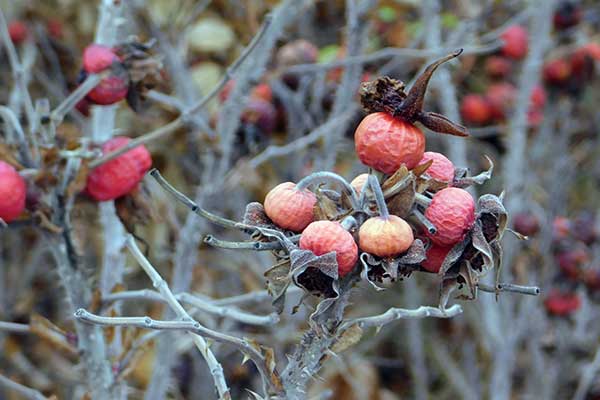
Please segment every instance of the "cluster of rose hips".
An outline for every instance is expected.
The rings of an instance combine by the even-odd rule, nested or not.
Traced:
[[[422,253],[410,261],[411,267],[406,274],[416,270],[438,273],[451,250],[465,239],[476,222],[476,204],[470,193],[463,189],[462,175],[449,159],[437,152],[425,152],[426,142],[424,133],[415,123],[420,122],[434,131],[462,136],[467,136],[465,128],[450,121],[444,116],[422,110],[423,98],[431,75],[440,64],[458,56],[460,51],[434,62],[424,71],[407,94],[401,82],[386,77],[362,84],[361,96],[362,103],[368,113],[356,128],[354,137],[356,153],[363,164],[370,168],[370,172],[357,176],[349,183],[339,175],[328,172],[318,172],[304,178],[297,183],[285,182],[274,187],[266,196],[260,224],[274,228],[289,236],[298,238],[298,249],[310,250],[316,257],[334,253],[337,264],[337,279],[365,269],[360,267],[366,258],[390,264],[396,263],[396,270],[377,276],[368,275],[369,279],[396,278],[399,264],[408,259],[408,253]],[[342,189],[341,193],[325,189],[324,184],[337,183]],[[319,294],[319,284],[311,288],[304,281],[303,287]],[[485,232],[491,239],[498,227],[494,225]],[[476,250],[469,246],[471,259],[478,259]]]
[[[83,192],[98,201],[114,200],[130,193],[135,189],[151,166],[152,162],[151,155],[144,145],[139,145],[104,163],[89,172]],[[129,76],[131,68],[135,68],[134,63],[127,63],[123,60],[137,57],[134,51],[133,57],[124,52],[122,57],[117,55],[117,50],[95,44],[87,47],[83,54],[83,72],[88,73],[102,73],[109,70],[108,75],[101,80],[99,84],[88,93],[86,99],[98,105],[106,105],[113,104],[125,98],[131,89],[131,82]],[[28,195],[38,198],[39,193],[32,189],[28,194],[28,183],[19,173],[15,167],[22,168],[17,162],[10,163],[0,160],[0,217],[4,223],[10,223],[22,215],[28,206]],[[102,154],[105,155],[127,145],[132,139],[125,137],[113,137],[102,145]],[[15,41],[20,37],[15,34],[27,28],[22,24],[10,24],[11,37]],[[31,211],[39,206],[39,201],[30,201]]]
[[[515,68],[515,64],[523,60],[527,54],[529,37],[527,29],[519,25],[513,25],[505,30],[501,37],[503,44],[498,54],[487,57],[483,64],[483,69],[490,82],[484,93],[472,93],[465,96],[461,104],[461,115],[467,123],[482,126],[490,124],[503,122],[511,112],[515,102],[517,91],[513,83],[509,81],[510,74]],[[600,60],[600,47],[598,43],[591,42],[572,50],[565,51],[559,50],[560,56],[550,55],[543,67],[543,79],[545,86],[551,90],[565,90],[572,91],[581,89],[591,77],[594,70],[594,63]],[[580,7],[570,1],[562,2],[556,10],[554,20],[555,29],[559,32],[574,26],[580,22],[582,13]],[[540,124],[543,118],[543,109],[547,96],[546,89],[542,86],[536,86],[531,96],[531,100],[528,111],[528,121],[531,126],[536,126]],[[570,38],[564,35],[559,38]]]
[[[597,243],[598,237],[595,214],[588,212],[582,212],[572,219],[561,216],[556,217],[552,224],[552,250],[559,269],[557,276],[555,280],[556,284],[546,297],[544,304],[549,314],[559,316],[567,316],[578,310],[581,304],[581,300],[576,290],[580,285],[584,285],[593,299],[600,289],[600,268],[592,263],[593,246]],[[540,232],[540,223],[536,216],[530,213],[520,213],[515,215],[513,226],[517,232],[530,237],[534,237]]]

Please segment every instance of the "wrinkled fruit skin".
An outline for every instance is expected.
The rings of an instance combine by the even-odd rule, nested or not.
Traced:
[[[313,193],[306,189],[299,191],[293,182],[284,182],[272,189],[267,195],[264,202],[265,213],[275,224],[281,228],[297,232],[303,231],[310,223],[314,221],[314,208],[317,201],[316,197]]]
[[[102,80],[97,86],[88,93],[87,98],[96,104],[101,105],[108,105],[113,104],[125,98],[129,89],[127,80],[123,76],[111,75]],[[99,73],[111,67],[115,63],[120,63],[119,57],[115,54],[111,48],[94,44],[89,46],[84,50],[83,57],[83,68],[86,73]]]
[[[426,208],[425,217],[438,229],[434,235],[427,232],[428,237],[436,244],[444,246],[450,246],[455,244],[462,240],[467,232],[473,225],[475,218],[475,204],[473,198],[467,191],[457,188],[452,187],[443,189],[435,194],[430,205]]]
[[[17,218],[22,213],[25,208],[26,194],[26,185],[25,181],[11,165],[3,161],[0,161],[0,218],[4,220],[4,222],[9,223]]]
[[[414,238],[412,230],[410,226],[406,221],[399,217],[391,214],[387,219],[380,217],[374,217],[369,219],[362,224],[359,230],[359,247],[364,251],[380,257],[393,257],[399,255],[407,250],[412,245]]]
[[[422,159],[419,163],[419,166],[431,160],[433,161],[429,168],[425,171],[429,176],[439,181],[450,183],[454,180],[455,168],[453,163],[446,157],[443,154],[435,152],[425,152]]]
[[[562,317],[567,316],[578,310],[581,305],[581,300],[576,293],[563,293],[556,289],[552,291],[544,301],[544,306],[549,314]]]
[[[501,37],[504,43],[502,49],[502,53],[507,57],[518,60],[523,59],[527,53],[528,49],[528,31],[523,27],[519,25],[513,25],[508,28],[502,33]]]
[[[369,174],[365,173],[357,176],[350,182],[351,185],[354,189],[358,195],[360,195],[364,186],[368,179]]]
[[[492,116],[492,111],[490,105],[484,96],[475,94],[471,94],[464,97],[461,103],[460,110],[463,120],[468,123],[482,125],[488,122]]]
[[[426,259],[421,264],[422,267],[429,272],[438,273],[447,255],[452,248],[451,246],[440,246],[433,244],[427,250],[426,255]]]
[[[318,256],[335,251],[338,265],[338,271],[339,277],[343,277],[353,269],[358,259],[358,248],[351,234],[344,229],[338,222],[326,221],[315,221],[308,225],[302,233],[299,243],[300,249],[309,250]]]
[[[24,22],[18,21],[13,21],[8,24],[8,30],[10,38],[14,45],[18,45],[22,43],[27,39],[28,35],[28,29]]]
[[[423,156],[425,147],[425,137],[421,130],[412,124],[393,117],[386,113],[378,112],[367,115],[361,122],[355,132],[355,149],[360,159],[364,164],[387,174],[393,173],[404,163],[408,169],[414,168]]]
[[[537,217],[529,212],[522,212],[515,215],[514,219],[513,226],[515,230],[523,235],[532,236],[538,233],[540,229],[540,225]]]
[[[98,201],[104,201],[113,200],[127,194],[133,190],[143,178],[145,174],[150,168],[152,163],[151,156],[145,146],[140,145],[105,163],[94,169],[88,176],[85,192]],[[102,148],[103,155],[109,153],[126,145],[131,139],[124,137],[115,137],[105,143]]]

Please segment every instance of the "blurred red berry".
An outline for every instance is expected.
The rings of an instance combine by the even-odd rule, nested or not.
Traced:
[[[557,316],[567,316],[578,310],[581,305],[581,300],[576,293],[568,293],[562,292],[558,289],[553,289],[548,295],[544,301],[544,306],[549,314]]]
[[[447,157],[440,153],[434,152],[425,152],[422,159],[419,163],[419,166],[431,160],[432,162],[431,166],[425,171],[429,176],[439,181],[450,183],[454,180],[455,169],[454,165]]]
[[[271,88],[268,84],[264,83],[260,83],[251,90],[250,97],[263,100],[269,102],[273,101],[273,97]],[[222,89],[219,93],[218,97],[220,102],[224,102],[228,99],[231,92],[235,86],[235,80],[229,80]]]
[[[571,67],[573,74],[578,75],[585,75],[588,69],[593,67],[595,62],[600,61],[600,44],[593,42],[591,42],[579,48],[572,54],[571,59]]]
[[[528,30],[519,25],[512,25],[505,30],[502,34],[501,37],[504,43],[502,47],[502,53],[507,57],[518,60],[524,58],[528,50]]]
[[[460,109],[461,115],[464,121],[471,124],[483,125],[489,122],[492,116],[492,112],[489,103],[484,96],[476,94],[469,94],[464,97],[461,103]]]
[[[581,21],[583,13],[581,7],[573,1],[562,1],[558,6],[553,16],[553,23],[555,28],[559,30],[567,29],[576,25]]]
[[[569,219],[565,217],[561,216],[557,216],[553,221],[553,240],[558,241],[565,239],[570,235],[571,231],[571,223]]]
[[[49,36],[54,39],[58,40],[63,38],[63,26],[62,22],[58,19],[51,19],[47,21],[46,26],[47,31]]]
[[[504,78],[508,76],[511,72],[512,68],[512,64],[510,60],[504,57],[500,56],[491,56],[486,59],[484,68],[489,77],[496,78]]]
[[[543,76],[545,81],[550,84],[557,85],[561,85],[567,82],[571,75],[571,64],[565,59],[560,58],[546,62],[543,68]]]
[[[108,105],[113,104],[125,98],[128,91],[128,79],[123,67],[123,73],[116,74],[112,74],[105,78],[93,89],[88,93],[87,98],[96,104],[103,105]],[[94,44],[89,46],[84,50],[83,57],[83,68],[86,73],[99,73],[113,66],[113,64],[120,64],[120,59],[110,47]]]
[[[511,84],[507,82],[501,82],[489,86],[486,92],[486,98],[490,105],[491,115],[493,119],[499,121],[503,120],[512,109],[517,93],[516,88]]]
[[[127,194],[133,190],[143,178],[146,172],[150,169],[152,162],[150,154],[144,145],[140,145],[128,151],[92,170],[88,176],[85,191],[93,198],[98,201],[102,201],[113,200]],[[125,137],[115,137],[106,142],[102,148],[103,155],[109,153],[128,144],[132,139]]]
[[[590,256],[586,248],[582,246],[577,246],[577,247],[564,251],[558,254],[558,263],[561,270],[568,278],[573,279],[578,279],[581,272],[581,267],[590,261]]]
[[[276,110],[272,103],[258,98],[251,98],[242,114],[242,120],[244,123],[253,125],[260,129],[261,132],[268,134],[272,133],[275,129],[278,121],[277,120],[278,115]]]
[[[572,226],[572,232],[574,237],[578,240],[588,245],[590,245],[596,241],[598,234],[596,227],[596,217],[594,213],[587,211],[585,211],[578,214],[574,220]]]
[[[427,235],[433,243],[443,246],[451,246],[462,240],[473,224],[475,220],[475,203],[470,193],[460,188],[449,187],[441,190],[434,195],[431,202],[425,212],[425,216],[436,228],[437,232],[433,234],[427,232]]]
[[[8,30],[11,41],[16,45],[23,43],[27,38],[29,34],[29,31],[27,26],[24,22],[16,20],[9,23],[8,26]]]
[[[26,195],[27,189],[25,181],[19,174],[14,167],[7,163],[0,160],[0,217],[4,222],[9,223],[14,220],[24,211],[25,207]]]
[[[520,212],[515,215],[513,222],[513,228],[518,232],[524,235],[528,236],[532,236],[538,233],[540,229],[540,225],[537,217],[529,212]]]

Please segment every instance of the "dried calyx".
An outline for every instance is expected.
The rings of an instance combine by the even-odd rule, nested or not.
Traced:
[[[462,54],[462,48],[451,54],[437,60],[428,66],[418,78],[407,94],[404,90],[406,85],[402,82],[388,77],[383,77],[362,84],[360,93],[362,106],[368,113],[385,112],[395,117],[411,123],[419,122],[431,130],[436,132],[458,136],[468,136],[467,129],[463,126],[453,122],[441,114],[423,111],[424,99],[430,79],[437,68],[442,64]]]

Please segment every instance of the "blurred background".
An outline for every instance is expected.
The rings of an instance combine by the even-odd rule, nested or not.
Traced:
[[[361,83],[386,75],[410,84],[429,62],[462,47],[463,55],[440,68],[431,82],[425,106],[469,127],[470,138],[458,138],[427,132],[427,150],[443,152],[456,166],[469,168],[474,175],[488,168],[485,154],[494,162],[493,179],[471,190],[473,195],[504,192],[510,228],[530,238],[526,242],[506,233],[501,281],[541,287],[540,296],[480,293],[474,301],[458,300],[465,312],[451,319],[401,320],[365,333],[358,344],[329,357],[307,388],[306,399],[600,399],[600,249],[596,216],[600,203],[600,112],[600,3],[592,0],[524,0],[520,1],[418,0],[238,0],[0,0],[10,39],[22,64],[22,76],[14,75],[6,45],[0,49],[0,103],[12,109],[25,124],[27,115],[21,82],[28,88],[36,114],[46,115],[82,83],[82,51],[93,42],[112,46],[132,39],[152,45],[152,59],[161,66],[150,84],[140,83],[135,97],[111,106],[97,106],[84,99],[56,127],[54,143],[74,152],[82,142],[92,150],[115,135],[137,138],[156,133],[146,144],[155,166],[174,186],[212,212],[240,221],[247,203],[262,200],[271,187],[322,170],[333,171],[350,180],[367,170],[355,156],[353,134],[364,114],[357,94]],[[207,233],[228,241],[249,240],[243,233],[221,229],[191,213],[146,177],[134,194],[101,204],[80,193],[72,198],[67,237],[57,222],[60,197],[49,196],[74,158],[49,147],[42,153],[49,170],[20,169],[28,181],[27,210],[15,221],[0,229],[0,322],[0,399],[43,398],[73,399],[92,398],[96,372],[119,388],[107,398],[150,399],[217,399],[209,369],[188,335],[135,328],[83,330],[75,325],[72,312],[81,306],[108,315],[172,317],[162,302],[140,296],[110,298],[111,294],[152,288],[152,283],[123,248],[127,231],[140,238],[140,246],[175,293],[191,292],[214,305],[232,306],[265,317],[274,312],[265,288],[264,272],[276,262],[270,252],[213,248],[202,242]],[[291,292],[279,321],[251,324],[197,307],[187,308],[206,327],[271,346],[282,370],[305,329],[315,299],[303,299],[300,291]],[[346,313],[350,317],[379,314],[391,307],[411,308],[438,304],[439,276],[418,272],[377,292],[364,283],[353,292]],[[231,346],[212,342],[211,349],[222,364],[233,399],[253,397],[246,389],[261,393],[260,379],[254,366]],[[0,159],[12,163],[18,153],[4,113],[0,125]],[[101,360],[80,353],[83,339],[90,346],[106,346]],[[227,82],[205,106],[185,113],[222,82]],[[231,66],[260,31],[260,39],[239,65]],[[184,123],[164,132],[159,130],[184,112]],[[77,270],[71,269],[65,246],[75,248]],[[96,154],[80,156],[84,172]],[[38,391],[33,393],[13,389],[12,381]]]

